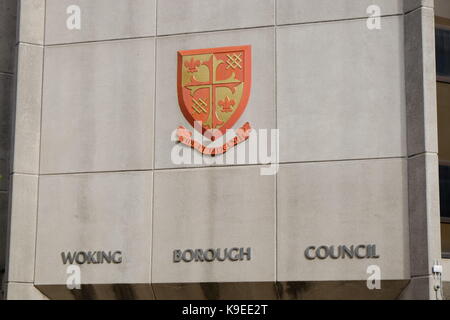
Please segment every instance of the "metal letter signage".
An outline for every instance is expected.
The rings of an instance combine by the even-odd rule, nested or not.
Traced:
[[[344,245],[334,246],[326,246],[324,245],[316,247],[317,246],[309,246],[304,252],[306,259],[311,260],[318,259],[323,260],[328,258],[337,259],[343,259],[347,258],[351,259],[355,258],[360,259],[378,259],[379,257],[376,251],[376,244],[368,245],[354,245],[348,246]]]
[[[241,248],[233,247],[235,248],[215,249],[211,248],[206,250],[200,249],[192,249],[180,250],[178,249],[173,251],[173,262],[178,263],[182,261],[188,263],[193,261],[196,262],[210,262],[217,261],[222,262],[226,260],[233,262],[238,261],[251,260],[251,248]]]
[[[178,51],[178,97],[181,110],[188,122],[197,130],[207,138],[213,141],[225,134],[237,121],[245,110],[250,96],[252,71],[251,62],[251,46],[228,47],[182,51]],[[229,149],[249,138],[251,127],[249,123],[245,123],[243,127],[237,130],[235,137],[219,147],[209,148],[192,138],[192,133],[180,125],[177,131],[178,138],[180,142],[201,152],[212,156],[225,153]]]
[[[64,265],[68,263],[71,264],[76,264],[80,265],[87,264],[102,264],[106,263],[111,264],[111,263],[116,264],[122,264],[122,252],[120,251],[75,251],[73,252],[62,252],[61,255],[62,261]]]

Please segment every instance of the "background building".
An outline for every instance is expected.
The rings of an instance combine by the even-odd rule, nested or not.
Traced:
[[[450,6],[447,1],[417,0],[115,0],[113,7],[110,0],[0,0],[0,174],[0,259],[3,293],[6,299],[331,299],[435,299],[450,294],[450,207],[449,203],[450,139]],[[243,45],[252,45],[252,88],[250,101],[236,128],[249,121],[255,129],[279,129],[280,168],[277,175],[261,176],[262,162],[236,165],[176,165],[171,159],[173,130],[181,125],[190,128],[179,108],[177,94],[177,51]],[[250,249],[250,260],[244,254],[239,261],[174,262],[174,250]],[[73,272],[63,258],[77,251],[87,255],[120,252],[115,262],[79,259],[82,290],[69,290],[66,284]],[[351,258],[307,258],[318,249],[319,257],[326,252],[324,247],[362,249]],[[368,290],[367,283],[371,270],[381,274],[381,289]],[[443,265],[442,279],[432,272],[433,265]],[[77,13],[81,22],[77,29]],[[236,148],[246,148],[249,142]]]

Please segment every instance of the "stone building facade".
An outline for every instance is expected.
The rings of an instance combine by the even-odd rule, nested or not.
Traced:
[[[450,20],[450,10],[443,1],[422,0],[120,0],[88,0],[0,0],[0,173],[0,244],[3,291],[6,299],[436,299],[450,293],[450,263],[442,252],[439,180],[438,125],[435,47],[435,19]],[[232,149],[250,155],[252,140],[262,142],[261,129],[276,133],[269,153],[278,155],[268,163],[261,156],[230,164],[224,156],[203,155],[173,140],[174,132],[179,126],[194,130],[181,111],[178,93],[178,53],[183,50],[251,46],[251,89],[248,104],[233,129],[249,121],[256,134]],[[181,153],[199,157],[200,163],[174,161]],[[381,279],[381,288],[368,288],[368,278]],[[71,281],[81,278],[81,289],[69,289]],[[442,277],[432,271],[434,265],[443,265]],[[264,173],[270,166],[278,168],[271,174]],[[231,59],[231,67],[235,69],[239,60]]]

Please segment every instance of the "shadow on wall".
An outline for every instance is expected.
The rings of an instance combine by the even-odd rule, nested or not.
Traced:
[[[16,27],[17,7],[18,0],[0,0],[0,299],[4,299],[5,277],[8,213],[9,191],[9,179],[10,173],[9,162],[11,145],[10,141],[13,105],[12,101],[15,64]]]

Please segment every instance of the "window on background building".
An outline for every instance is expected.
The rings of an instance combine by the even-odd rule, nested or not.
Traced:
[[[441,216],[441,229],[442,249],[444,258],[450,258],[450,165],[442,164],[440,166],[440,182]]]
[[[450,82],[450,27],[442,26],[437,26],[436,31],[436,53],[437,73],[437,77],[438,81]]]
[[[446,26],[436,25],[436,55],[437,81],[438,119],[439,145],[439,154],[440,166],[439,170],[440,186],[441,225],[441,235],[443,258],[450,258],[450,25]]]

